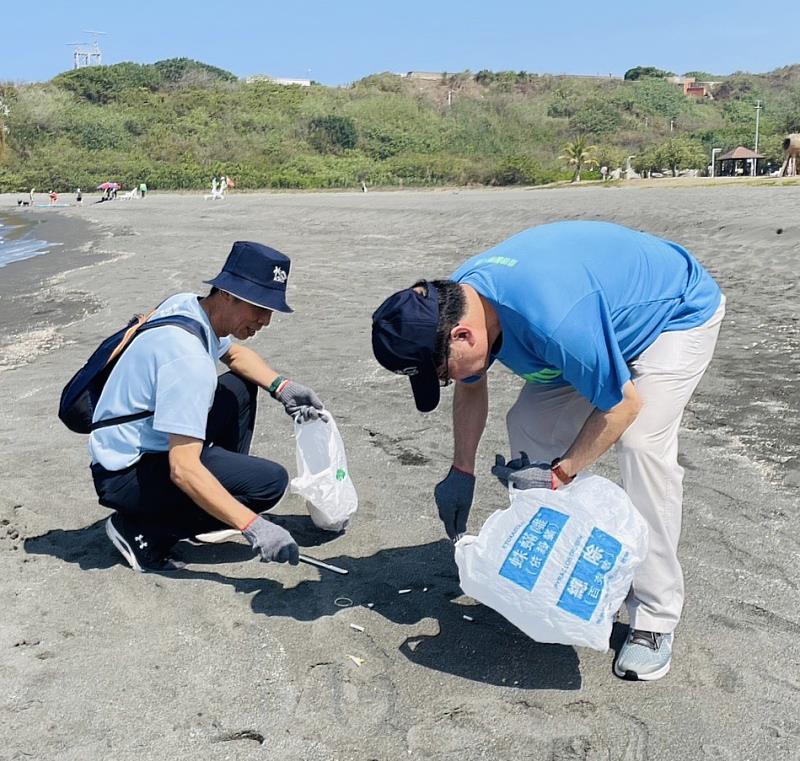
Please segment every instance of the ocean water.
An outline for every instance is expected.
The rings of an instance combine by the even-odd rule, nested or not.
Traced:
[[[38,239],[35,234],[36,224],[15,216],[7,215],[0,215],[0,268],[5,267],[9,263],[49,253],[53,247],[61,245]]]

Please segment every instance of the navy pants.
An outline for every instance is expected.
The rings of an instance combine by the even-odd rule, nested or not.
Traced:
[[[258,387],[229,372],[220,376],[213,404],[208,416],[206,438],[200,458],[203,464],[232,496],[256,512],[266,511],[276,504],[285,492],[288,482],[288,473],[280,464],[248,455],[255,422]],[[98,464],[92,465],[92,475],[100,503],[124,515],[127,523],[141,526],[165,550],[181,539],[202,533],[228,527],[195,504],[171,479],[167,452],[145,453],[135,464],[119,471],[108,471]]]

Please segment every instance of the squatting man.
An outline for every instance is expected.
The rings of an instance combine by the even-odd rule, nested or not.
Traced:
[[[683,574],[676,554],[681,528],[683,470],[678,463],[678,433],[683,411],[712,358],[726,303],[717,284],[690,253],[675,243],[613,224],[598,222],[562,222],[531,228],[468,260],[446,280],[422,281],[389,297],[373,315],[373,350],[378,361],[388,370],[408,376],[418,410],[428,413],[440,403],[440,387],[456,380],[453,404],[454,457],[448,475],[435,488],[435,502],[448,535],[455,541],[466,527],[475,487],[475,457],[488,414],[487,370],[497,360],[526,381],[506,418],[512,460],[498,456],[492,472],[504,483],[512,481],[517,488],[560,488],[615,445],[625,491],[649,525],[650,546],[647,558],[637,570],[627,601],[630,631],[614,665],[616,675],[650,681],[664,676],[670,668],[674,633],[684,602]]]
[[[169,557],[171,548],[181,539],[220,541],[240,531],[263,560],[298,564],[299,548],[289,533],[262,516],[280,500],[288,485],[288,473],[280,464],[248,454],[254,428],[258,388],[266,390],[292,416],[319,418],[322,405],[314,390],[278,374],[257,353],[231,340],[246,340],[270,324],[273,312],[293,312],[285,300],[291,261],[285,255],[259,243],[236,241],[221,272],[208,283],[213,287],[206,297],[184,292],[164,300],[148,319],[182,315],[200,324],[205,341],[177,325],[164,325],[135,336],[109,375],[95,409],[93,420],[113,423],[93,430],[89,443],[94,484],[101,503],[116,512],[105,522],[108,537],[135,571],[175,569],[181,565]],[[230,370],[217,377],[216,359],[220,359]]]

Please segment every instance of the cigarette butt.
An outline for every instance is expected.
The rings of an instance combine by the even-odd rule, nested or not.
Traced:
[[[351,628],[359,632],[363,632],[364,631],[364,627],[354,623],[350,623],[350,628]]]
[[[472,617],[465,614],[463,614],[462,617],[465,620],[471,622],[475,621],[474,620]]]
[[[365,659],[352,655],[348,654],[348,658],[355,663],[356,666],[360,667],[365,661]]]
[[[398,590],[398,594],[406,594],[411,592],[412,591],[409,587],[409,589],[404,589]]]

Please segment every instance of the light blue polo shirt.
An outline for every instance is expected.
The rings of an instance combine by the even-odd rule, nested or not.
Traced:
[[[569,221],[538,226],[522,232],[464,263],[450,278],[470,285],[496,309],[502,331],[502,346],[491,356],[531,383],[571,385],[598,408],[607,411],[622,400],[622,387],[631,377],[627,364],[653,343],[662,332],[688,329],[703,324],[713,315],[721,300],[720,288],[696,259],[678,244],[609,222]]]
[[[167,451],[169,433],[178,434],[204,440],[207,420],[217,386],[217,371],[216,360],[226,354],[232,343],[230,337],[217,338],[196,294],[183,293],[172,296],[162,303],[150,319],[172,315],[184,315],[196,320],[205,327],[209,344],[205,348],[198,338],[179,327],[167,325],[143,333],[135,338],[123,354],[109,376],[95,410],[93,421],[149,410],[156,411],[153,417],[96,430],[90,435],[89,448],[93,463],[98,463],[108,470],[117,471],[134,464],[144,453]]]

